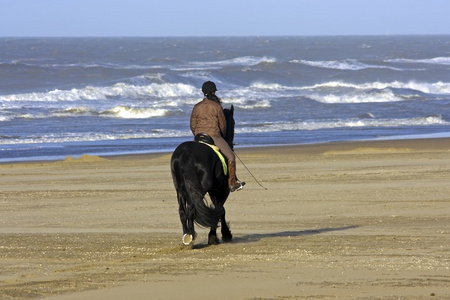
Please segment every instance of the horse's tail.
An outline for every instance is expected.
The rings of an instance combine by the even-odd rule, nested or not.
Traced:
[[[188,180],[185,181],[188,200],[194,209],[194,219],[196,223],[202,226],[207,227],[212,227],[217,226],[218,221],[222,217],[224,213],[224,209],[223,205],[219,205],[215,206],[207,204],[204,199],[205,195],[200,192],[201,189],[198,188],[195,183]]]

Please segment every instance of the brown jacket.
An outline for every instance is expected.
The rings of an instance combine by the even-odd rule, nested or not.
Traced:
[[[192,132],[194,136],[199,133],[205,133],[213,137],[221,137],[225,136],[226,132],[226,120],[224,115],[222,106],[217,102],[204,98],[203,100],[195,105],[192,112],[190,122],[190,127]]]

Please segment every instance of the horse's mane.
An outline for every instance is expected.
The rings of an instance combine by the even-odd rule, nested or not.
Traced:
[[[230,109],[225,108],[223,111],[225,116],[226,122],[226,134],[224,138],[225,140],[229,145],[231,149],[233,149],[234,131],[235,124],[234,117],[234,107],[232,104]]]

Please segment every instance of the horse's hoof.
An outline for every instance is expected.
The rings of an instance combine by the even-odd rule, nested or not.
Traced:
[[[229,236],[223,235],[222,238],[223,242],[226,243],[230,243],[232,240],[232,235],[230,234]]]
[[[182,241],[184,245],[189,245],[191,244],[193,240],[193,236],[189,234],[184,234],[182,240]]]
[[[217,236],[210,236],[208,239],[208,244],[211,245],[219,245],[220,243],[219,238],[218,240]]]

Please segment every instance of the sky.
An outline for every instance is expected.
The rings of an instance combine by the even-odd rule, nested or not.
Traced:
[[[184,0],[0,0],[0,37],[26,37],[43,36],[47,37],[100,36],[149,36],[153,37],[170,36],[300,36],[323,35],[391,35],[414,34],[450,34],[450,0],[230,0],[214,1]]]

